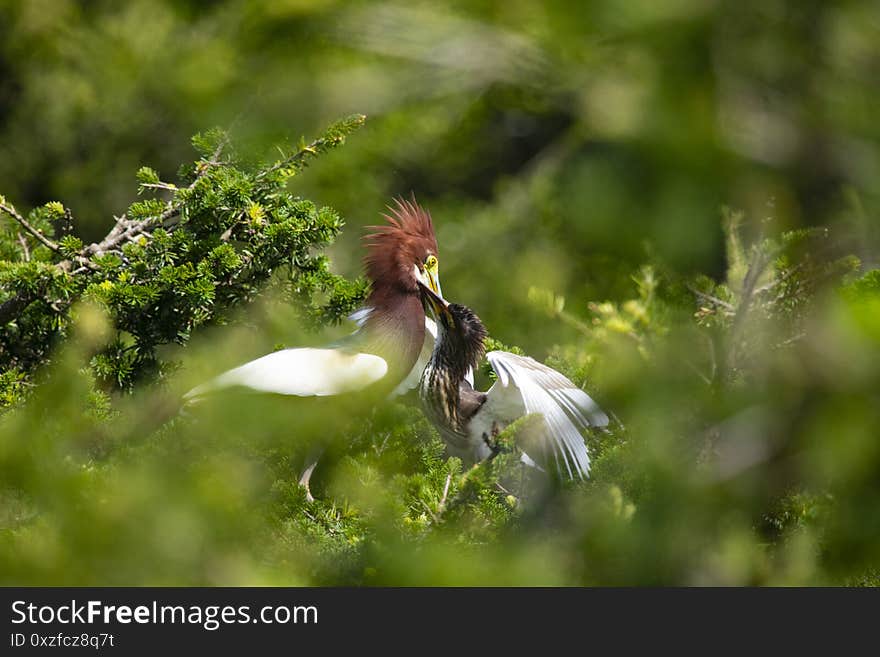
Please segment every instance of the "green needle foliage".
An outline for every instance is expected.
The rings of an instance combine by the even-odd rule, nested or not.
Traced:
[[[148,166],[137,171],[139,201],[132,203],[103,240],[87,246],[69,231],[72,212],[58,202],[50,202],[23,216],[0,196],[0,211],[6,214],[2,241],[0,320],[5,326],[0,343],[0,367],[4,372],[3,399],[12,402],[37,367],[50,360],[53,347],[68,334],[76,303],[84,301],[102,309],[110,319],[112,335],[90,360],[92,372],[105,388],[130,391],[135,382],[164,377],[170,364],[157,355],[157,347],[171,343],[185,344],[194,329],[207,323],[225,323],[230,310],[253,299],[273,273],[283,268],[305,315],[325,321],[338,321],[361,300],[364,286],[333,275],[319,250],[331,243],[344,223],[334,211],[288,193],[285,184],[314,158],[344,142],[347,135],[364,123],[360,114],[338,122],[312,143],[300,145],[274,163],[257,167],[237,158],[226,134],[218,130],[195,136],[192,143],[200,157],[195,163],[181,167],[179,183],[165,182]],[[318,291],[328,296],[322,304],[310,305]]]

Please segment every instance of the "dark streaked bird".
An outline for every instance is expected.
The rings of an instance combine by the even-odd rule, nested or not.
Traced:
[[[495,453],[495,437],[508,425],[523,416],[539,413],[543,418],[525,432],[524,461],[547,469],[551,467],[567,478],[585,478],[589,475],[590,459],[581,431],[591,427],[602,428],[608,426],[609,418],[588,395],[559,372],[528,357],[500,351],[489,352],[486,356],[498,379],[486,393],[475,390],[468,377],[483,357],[486,330],[478,317],[466,306],[448,303],[426,286],[422,295],[436,317],[438,334],[431,357],[421,377],[419,391],[425,413],[438,428],[450,454],[472,464],[487,459]]]
[[[438,249],[431,216],[413,200],[396,199],[384,225],[374,226],[364,239],[367,252],[364,262],[371,289],[363,307],[350,316],[358,327],[351,335],[324,348],[305,347],[280,350],[239,366],[188,392],[185,399],[194,400],[221,389],[240,388],[261,392],[304,397],[366,392],[395,395],[415,387],[432,350],[436,331],[435,324],[425,313],[420,292],[420,285],[440,296]],[[319,452],[308,459],[301,481],[308,491],[308,482]]]

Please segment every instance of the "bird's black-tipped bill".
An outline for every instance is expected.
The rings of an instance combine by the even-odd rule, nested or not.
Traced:
[[[448,308],[448,303],[442,297],[437,294],[427,285],[420,281],[419,285],[424,303],[434,316],[435,320],[442,321],[446,325],[451,325],[452,318]]]

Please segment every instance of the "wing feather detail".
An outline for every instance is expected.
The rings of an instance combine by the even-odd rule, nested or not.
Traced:
[[[477,416],[485,415],[474,427],[483,431],[495,421],[506,424],[525,414],[540,413],[544,420],[529,449],[537,452],[538,461],[546,465],[554,461],[559,472],[571,478],[588,476],[590,461],[581,431],[590,427],[603,427],[608,425],[608,417],[591,397],[559,372],[528,357],[520,356],[507,352],[494,351],[487,354],[487,358],[498,376],[498,380],[489,391],[486,403]]]

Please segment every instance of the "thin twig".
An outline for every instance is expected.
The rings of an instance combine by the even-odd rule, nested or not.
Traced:
[[[55,252],[58,252],[60,248],[57,244],[43,235],[42,231],[36,229],[27,222],[17,211],[12,205],[5,203],[0,203],[0,209],[14,219],[26,230],[46,247]]]
[[[710,383],[716,381],[717,373],[718,371],[716,353],[716,344],[714,339],[709,335],[705,333],[701,333],[708,344],[708,350],[710,361]]]
[[[83,249],[83,254],[88,256],[101,255],[117,250],[122,245],[132,240],[140,234],[147,234],[150,229],[160,226],[167,227],[169,221],[178,217],[182,209],[182,205],[175,205],[169,204],[168,208],[160,214],[139,221],[127,218],[125,214],[116,218],[117,222],[111,231],[101,242],[92,244]],[[210,167],[220,165],[219,158],[228,143],[228,138],[224,137],[218,144],[210,159],[202,163],[194,179],[186,189],[191,191],[200,179],[205,175]],[[157,186],[152,183],[143,186]],[[172,187],[161,187],[165,189],[172,189]],[[175,185],[174,190],[180,191]]]
[[[219,161],[218,159],[229,142],[228,130],[220,140],[217,145],[213,153],[211,159],[206,163],[212,165],[218,165]],[[197,178],[204,174],[201,173],[197,175]]]
[[[731,312],[735,312],[735,308],[734,305],[719,298],[713,295],[703,292],[690,284],[686,285],[690,291],[700,298],[715,305],[723,308]]]
[[[27,241],[23,234],[19,233],[17,234],[18,240],[21,245],[25,262],[30,262],[31,257],[29,247],[28,249]]]
[[[755,248],[753,257],[743,281],[740,303],[736,311],[730,331],[727,359],[727,365],[730,370],[734,369],[736,362],[738,347],[738,340],[746,318],[755,295],[755,287],[760,276],[770,261],[770,255],[760,248]]]
[[[255,179],[259,180],[272,173],[280,169],[289,167],[310,155],[317,155],[317,150],[325,140],[322,136],[302,148],[295,153],[285,159],[279,161],[267,169],[257,174]]]
[[[760,287],[756,288],[755,294],[760,294],[776,287],[790,278],[804,268],[805,263],[799,263],[788,270],[781,276]]]
[[[452,475],[450,471],[447,475],[442,495],[438,507],[438,513],[442,513],[445,507],[446,502],[448,493],[450,487]]]
[[[141,188],[150,188],[163,190],[168,191],[176,191],[179,189],[176,185],[169,183],[140,183]]]
[[[440,520],[438,516],[430,507],[425,501],[421,500],[420,501],[421,504],[431,517],[435,524],[439,524]]]
[[[142,234],[150,237],[149,230],[158,225],[162,225],[179,216],[182,207],[169,204],[168,208],[159,215],[141,221],[130,219],[124,214],[115,218],[115,224],[108,234],[99,242],[88,245],[72,258],[62,260],[55,265],[61,270],[76,275],[89,271],[96,271],[101,269],[90,260],[91,256],[102,255],[115,250],[124,243]],[[26,307],[39,298],[42,292],[36,294],[20,293],[0,303],[0,326],[5,325],[17,317]],[[31,225],[11,204],[6,203],[5,199],[0,205],[0,211],[6,213],[42,244],[56,253],[60,253],[60,246]],[[220,165],[219,159],[228,142],[228,136],[220,140],[210,159],[203,163],[188,189],[192,189],[195,185],[206,173],[210,167]],[[19,241],[22,245],[24,260],[29,262],[31,255],[23,235],[19,234]],[[70,301],[55,301],[50,304],[58,313],[70,305]],[[178,187],[168,184],[148,184],[144,186],[176,191]]]
[[[0,203],[0,209],[14,219],[33,236],[41,243],[51,250],[56,253],[60,253],[60,249],[59,245],[46,237],[40,230],[36,229],[31,225],[24,218],[12,205],[5,203]],[[63,260],[57,264],[62,270],[69,271],[71,266],[74,262],[95,271],[98,268],[83,255],[79,255],[70,260]],[[27,259],[29,259],[29,254],[26,250]]]
[[[684,361],[703,382],[707,385],[712,385],[712,379],[703,374],[697,366],[692,362],[688,358]]]

